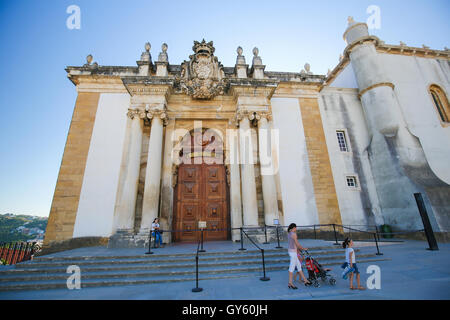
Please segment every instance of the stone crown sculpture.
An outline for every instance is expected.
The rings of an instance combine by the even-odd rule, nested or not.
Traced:
[[[227,80],[226,80],[222,65],[214,55],[215,48],[212,41],[207,43],[203,38],[203,42],[194,41],[194,45],[193,48],[194,54],[189,56],[190,60],[188,61],[184,61],[181,65],[181,76],[177,79],[177,83],[181,90],[195,99],[210,99],[220,94],[223,94],[227,86]]]

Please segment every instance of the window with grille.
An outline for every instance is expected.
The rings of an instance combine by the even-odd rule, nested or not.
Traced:
[[[349,151],[346,138],[345,131],[339,130],[340,131],[336,131],[338,143],[339,145],[340,151],[347,152]]]
[[[438,112],[442,122],[446,122],[446,123],[450,122],[450,107],[445,93],[439,86],[435,85],[431,85],[429,89],[433,102]]]
[[[347,185],[350,188],[358,188],[357,178],[354,176],[348,176],[346,177]]]

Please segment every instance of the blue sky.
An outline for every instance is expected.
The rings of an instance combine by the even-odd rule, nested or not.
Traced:
[[[100,65],[122,65],[135,66],[147,40],[152,44],[151,52],[153,59],[157,58],[162,42],[168,43],[169,63],[178,65],[189,57],[194,40],[213,40],[216,50],[215,54],[225,66],[234,66],[237,46],[242,46],[248,63],[252,61],[252,48],[257,46],[267,71],[286,71],[299,72],[306,62],[310,63],[313,73],[324,74],[336,65],[345,45],[342,38],[349,14],[359,21],[366,22],[369,16],[366,12],[368,5],[377,5],[381,11],[381,28],[369,31],[387,43],[398,44],[400,40],[411,46],[427,45],[434,49],[450,48],[450,0],[369,1],[359,0],[335,1],[282,1],[246,0],[208,1],[78,0],[0,1],[0,200],[0,213],[30,214],[48,216],[76,97],[75,87],[66,77],[65,67],[84,64],[86,55],[91,54]],[[81,8],[81,30],[68,30],[66,8],[75,4]]]

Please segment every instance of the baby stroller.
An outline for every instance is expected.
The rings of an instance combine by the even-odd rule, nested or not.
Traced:
[[[331,285],[335,285],[336,281],[332,275],[328,274],[329,270],[324,269],[309,253],[308,251],[305,251],[306,255],[305,261],[306,267],[308,271],[308,279],[312,284],[315,287],[320,287],[320,284],[318,280],[320,279],[324,282],[328,282]]]

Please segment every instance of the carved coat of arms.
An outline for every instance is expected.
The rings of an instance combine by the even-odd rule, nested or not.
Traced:
[[[194,41],[193,51],[196,52],[189,57],[190,61],[184,61],[181,65],[181,76],[177,79],[180,87],[185,93],[196,99],[210,99],[217,95],[224,93],[227,83],[222,65],[214,55],[215,48],[213,46],[213,41],[206,43],[204,38],[202,42]]]

